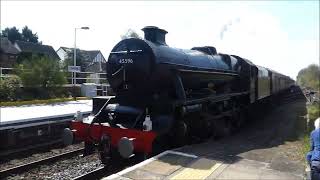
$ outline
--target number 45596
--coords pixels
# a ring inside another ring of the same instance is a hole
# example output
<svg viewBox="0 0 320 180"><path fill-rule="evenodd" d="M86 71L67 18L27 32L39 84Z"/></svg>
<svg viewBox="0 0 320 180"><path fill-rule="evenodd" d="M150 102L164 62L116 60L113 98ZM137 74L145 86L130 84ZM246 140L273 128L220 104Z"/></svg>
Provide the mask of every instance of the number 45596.
<svg viewBox="0 0 320 180"><path fill-rule="evenodd" d="M119 63L122 64L132 64L133 63L133 59L128 58L126 59L119 59Z"/></svg>

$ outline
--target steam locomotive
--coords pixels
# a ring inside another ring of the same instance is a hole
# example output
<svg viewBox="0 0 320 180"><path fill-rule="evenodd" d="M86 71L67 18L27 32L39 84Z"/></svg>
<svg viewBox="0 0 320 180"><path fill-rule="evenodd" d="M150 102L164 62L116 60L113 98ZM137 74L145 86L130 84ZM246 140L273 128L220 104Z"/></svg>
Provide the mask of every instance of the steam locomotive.
<svg viewBox="0 0 320 180"><path fill-rule="evenodd" d="M93 98L93 108L92 115L87 118L83 118L79 114L71 124L71 128L65 129L63 139L66 144L70 144L77 140L85 141L85 154L89 154L96 148L98 149L102 162L107 163L115 157L126 159L139 155L150 156L164 149L183 145L193 138L203 139L212 136L222 136L227 135L236 130L244 123L248 111L257 104L267 100L273 95L288 89L294 84L293 80L286 76L266 68L254 64L248 60L235 55L217 53L216 49L210 46L196 47L190 49L179 49L170 47L166 44L165 37L167 31L153 26L148 26L142 29L145 35L144 39L132 38L121 40L112 50L107 61L107 79L116 96Z"/></svg>

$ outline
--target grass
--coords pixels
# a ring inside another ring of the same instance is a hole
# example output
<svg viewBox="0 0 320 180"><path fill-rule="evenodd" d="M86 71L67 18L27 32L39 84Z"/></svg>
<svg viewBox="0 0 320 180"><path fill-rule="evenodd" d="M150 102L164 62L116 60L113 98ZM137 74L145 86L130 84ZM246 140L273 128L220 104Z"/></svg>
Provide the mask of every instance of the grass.
<svg viewBox="0 0 320 180"><path fill-rule="evenodd" d="M302 152L303 150L302 155L304 156L305 158L305 156L310 150L310 135L309 134L305 134L303 138L303 142L304 146L302 148Z"/></svg>
<svg viewBox="0 0 320 180"><path fill-rule="evenodd" d="M309 119L314 122L314 120L318 118L320 115L320 105L319 103L315 103L315 104L308 106L308 111Z"/></svg>
<svg viewBox="0 0 320 180"><path fill-rule="evenodd" d="M314 103L316 104L310 105L307 108L308 115L309 117L309 123L308 127L305 131L304 135L303 136L303 145L304 143L302 150L304 155L306 155L310 150L310 134L313 129L314 131L314 122L319 116L320 118L320 104L318 103Z"/></svg>
<svg viewBox="0 0 320 180"><path fill-rule="evenodd" d="M62 102L73 101L74 99L72 98L55 98L53 99L47 99L41 100L35 99L37 100L20 101L14 101L4 102L0 102L0 106L2 107L17 106L27 105L42 104L50 104ZM91 98L85 97L78 97L75 99L79 100L86 100Z"/></svg>

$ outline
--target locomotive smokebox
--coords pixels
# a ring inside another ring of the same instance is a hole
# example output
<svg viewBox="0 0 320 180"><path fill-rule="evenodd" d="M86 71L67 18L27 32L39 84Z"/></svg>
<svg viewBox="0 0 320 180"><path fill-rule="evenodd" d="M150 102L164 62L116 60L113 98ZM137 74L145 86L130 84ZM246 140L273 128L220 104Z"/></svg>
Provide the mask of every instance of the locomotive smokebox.
<svg viewBox="0 0 320 180"><path fill-rule="evenodd" d="M163 45L167 45L165 40L165 36L168 32L155 26L147 26L142 29L144 32L144 38L147 40L157 44Z"/></svg>

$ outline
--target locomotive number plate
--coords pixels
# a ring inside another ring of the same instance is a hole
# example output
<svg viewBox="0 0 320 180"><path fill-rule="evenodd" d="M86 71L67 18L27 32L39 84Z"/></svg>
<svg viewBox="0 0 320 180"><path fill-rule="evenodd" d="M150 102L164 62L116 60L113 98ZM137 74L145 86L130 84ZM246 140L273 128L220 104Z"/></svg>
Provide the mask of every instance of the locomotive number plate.
<svg viewBox="0 0 320 180"><path fill-rule="evenodd" d="M122 64L133 64L133 59L129 58L125 58L127 59L119 59L119 63Z"/></svg>

